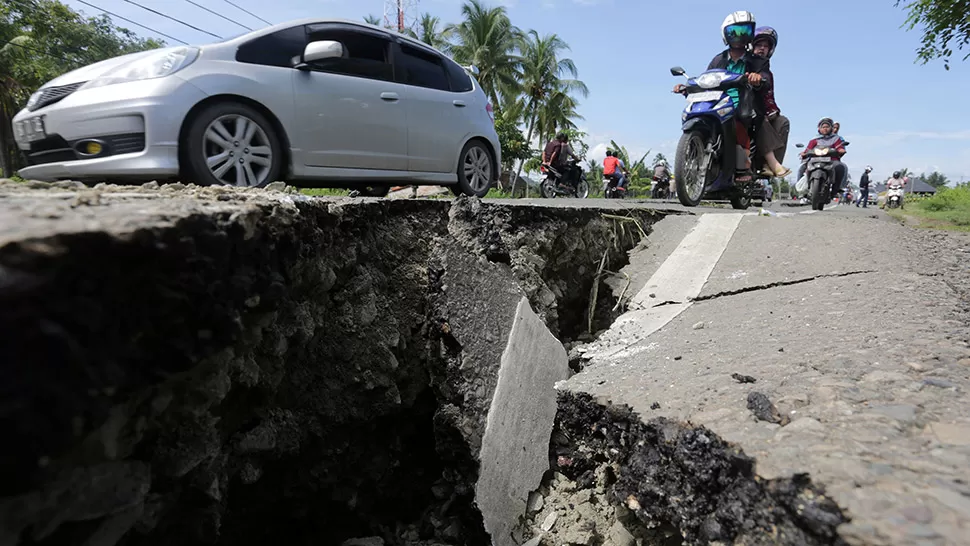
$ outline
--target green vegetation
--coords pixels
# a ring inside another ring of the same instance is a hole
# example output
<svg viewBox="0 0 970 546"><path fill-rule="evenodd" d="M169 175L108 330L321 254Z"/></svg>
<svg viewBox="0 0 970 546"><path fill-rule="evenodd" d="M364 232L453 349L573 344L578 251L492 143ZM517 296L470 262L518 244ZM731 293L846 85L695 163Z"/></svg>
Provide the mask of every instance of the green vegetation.
<svg viewBox="0 0 970 546"><path fill-rule="evenodd" d="M310 196L330 196L345 197L349 195L350 191L351 190L334 188L300 188L300 193Z"/></svg>
<svg viewBox="0 0 970 546"><path fill-rule="evenodd" d="M919 227L951 230L970 231L970 184L963 184L954 188L944 187L939 189L935 195L930 197L907 199L905 209L889 211L893 216L911 221Z"/></svg>
<svg viewBox="0 0 970 546"><path fill-rule="evenodd" d="M917 51L917 59L924 64L935 59L943 59L945 69L949 70L950 61L955 49L961 50L970 43L970 0L913 0L905 3L904 9L908 10L909 15L904 25L910 30L921 26L923 34L921 46ZM970 50L963 58L963 60L970 58ZM899 6L904 0L897 0L895 6Z"/></svg>
<svg viewBox="0 0 970 546"><path fill-rule="evenodd" d="M119 55L164 46L162 41L139 38L129 30L115 26L107 16L86 17L55 0L13 0L0 3L0 164L3 176L9 178L20 165L11 130L11 118L25 105L31 93L51 79L76 68Z"/></svg>

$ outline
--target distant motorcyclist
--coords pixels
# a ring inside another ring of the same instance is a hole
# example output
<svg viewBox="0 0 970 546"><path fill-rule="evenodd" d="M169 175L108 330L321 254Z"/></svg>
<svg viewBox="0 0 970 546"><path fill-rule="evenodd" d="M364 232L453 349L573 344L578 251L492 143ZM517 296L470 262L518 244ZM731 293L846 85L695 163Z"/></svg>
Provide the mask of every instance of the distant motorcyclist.
<svg viewBox="0 0 970 546"><path fill-rule="evenodd" d="M669 197L670 193L670 181L669 168L666 160L662 159L654 165L652 178L654 183L652 194L655 198L659 196L659 191L664 190Z"/></svg>
<svg viewBox="0 0 970 546"><path fill-rule="evenodd" d="M573 184L573 170L567 161L570 157L578 161L579 159L572 151L569 145L569 136L565 133L558 133L555 138L546 144L542 156L542 164L551 168L561 176L560 182Z"/></svg>
<svg viewBox="0 0 970 546"><path fill-rule="evenodd" d="M761 90L765 82L769 81L770 76L767 70L769 64L767 59L756 56L747 50L754 37L756 24L754 15L747 11L737 11L727 16L721 25L722 39L728 48L716 56L709 64L707 70L722 69L735 74L745 75L750 85L757 90ZM743 175L735 178L739 181L750 181L750 138L751 132L745 122L739 117L735 117L737 142L745 155L745 165L740 170L748 171ZM764 100L759 96L753 102L758 118L755 123L760 123L760 118L764 116ZM728 89L727 93L731 98L736 108L740 102L740 89ZM680 83L674 87L674 93L683 93L685 86Z"/></svg>
<svg viewBox="0 0 970 546"><path fill-rule="evenodd" d="M868 165L865 170L859 181L860 191L860 197L856 204L858 208L861 202L863 208L867 208L868 202L870 178L870 174L874 168L870 165Z"/></svg>
<svg viewBox="0 0 970 546"><path fill-rule="evenodd" d="M822 148L832 148L836 150L840 153L840 157L833 158L835 174L834 178L831 182L832 186L830 195L837 196L840 194L841 184L842 180L847 176L846 166L842 163L840 159L846 152L844 141L837 135L832 132L833 126L833 122L831 118L825 117L820 120L818 124L818 135L809 142L805 150L800 155L804 161L799 169L798 177L799 181L807 168L807 159L812 150L817 147Z"/></svg>
<svg viewBox="0 0 970 546"><path fill-rule="evenodd" d="M603 165L603 172L604 176L616 181L616 188L625 191L626 180L624 174L625 169L622 160L611 150L607 150Z"/></svg>

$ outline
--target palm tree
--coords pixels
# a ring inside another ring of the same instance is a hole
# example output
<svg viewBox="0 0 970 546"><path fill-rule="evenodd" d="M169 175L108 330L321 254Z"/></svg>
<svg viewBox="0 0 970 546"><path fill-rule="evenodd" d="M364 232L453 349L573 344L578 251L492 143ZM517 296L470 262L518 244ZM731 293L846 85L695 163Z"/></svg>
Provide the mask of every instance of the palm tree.
<svg viewBox="0 0 970 546"><path fill-rule="evenodd" d="M480 0L466 0L461 9L463 19L461 23L448 25L444 31L455 39L449 48L449 52L459 63L475 65L479 70L477 78L479 84L494 105L499 105L499 93L517 89L520 76L518 69L519 61L514 51L522 33L511 22L504 7L485 8Z"/></svg>
<svg viewBox="0 0 970 546"><path fill-rule="evenodd" d="M367 23L376 26L383 26L383 21L380 17L373 15L366 15L363 19L365 23Z"/></svg>
<svg viewBox="0 0 970 546"><path fill-rule="evenodd" d="M577 112L578 100L564 89L560 88L552 91L547 99L539 108L536 120L536 130L540 142L544 142L553 136L557 131L577 129L576 121L586 119Z"/></svg>
<svg viewBox="0 0 970 546"><path fill-rule="evenodd" d="M520 42L522 72L523 76L522 89L527 104L526 111L528 118L527 141L531 142L536 133L537 124L542 121L547 125L551 122L564 122L563 115L555 115L552 104L556 104L560 107L566 106L575 115L576 104L571 94L578 92L584 97L588 96L588 88L583 82L575 78L578 72L573 61L568 58L560 58L561 53L569 50L569 45L555 34L540 37L536 30L531 30ZM540 132L555 133L556 127L540 127ZM539 119L544 107L547 108L544 121ZM520 175L524 164L520 164L517 176ZM572 79L563 77L572 75Z"/></svg>
<svg viewBox="0 0 970 546"><path fill-rule="evenodd" d="M448 39L449 35L449 29L440 29L441 21L439 17L433 16L429 13L424 13L419 21L419 32L406 28L405 33L436 49L443 50L447 49L449 45Z"/></svg>

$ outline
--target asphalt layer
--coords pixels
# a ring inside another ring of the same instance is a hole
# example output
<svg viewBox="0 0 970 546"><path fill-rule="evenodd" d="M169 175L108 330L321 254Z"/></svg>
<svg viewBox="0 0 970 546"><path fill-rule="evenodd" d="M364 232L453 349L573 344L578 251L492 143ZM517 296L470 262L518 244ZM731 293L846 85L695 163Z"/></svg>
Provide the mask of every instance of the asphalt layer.
<svg viewBox="0 0 970 546"><path fill-rule="evenodd" d="M783 216L745 216L694 303L655 333L639 340L614 337L629 350L594 358L584 371L560 386L631 406L646 419L661 416L704 425L756 458L758 474L768 479L807 471L853 518L838 531L853 544L967 544L970 539L970 435L970 351L967 313L970 308L970 236L919 231L896 224L878 209L834 206L818 213L805 213L800 207L774 207ZM644 257L632 256L630 267L638 280L649 276L661 260L647 243ZM665 220L654 227L672 239L692 228L688 222ZM777 414L756 416L764 398L777 407ZM673 251L666 241L653 250Z"/></svg>

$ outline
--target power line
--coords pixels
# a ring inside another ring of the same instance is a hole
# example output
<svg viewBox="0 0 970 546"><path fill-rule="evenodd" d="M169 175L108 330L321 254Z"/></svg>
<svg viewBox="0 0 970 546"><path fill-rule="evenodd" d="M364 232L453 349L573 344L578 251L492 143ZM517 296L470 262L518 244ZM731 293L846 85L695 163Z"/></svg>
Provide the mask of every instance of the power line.
<svg viewBox="0 0 970 546"><path fill-rule="evenodd" d="M229 0L222 0L232 6L267 24L268 25L273 25L270 22L237 5Z"/></svg>
<svg viewBox="0 0 970 546"><path fill-rule="evenodd" d="M253 29L242 24L234 20L223 15L197 3L192 0L185 0L185 1L202 9L225 20L237 25L245 29L252 31Z"/></svg>
<svg viewBox="0 0 970 546"><path fill-rule="evenodd" d="M168 19L198 31L209 35L221 40L223 39L222 37L195 26L168 15L130 0L124 0L125 2L136 6L140 8Z"/></svg>
<svg viewBox="0 0 970 546"><path fill-rule="evenodd" d="M188 45L188 43L179 39L146 26L119 15L113 13L109 11L83 0L76 0L80 3L98 10L114 18L120 19L161 36L168 38L184 45Z"/></svg>

